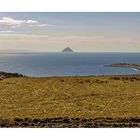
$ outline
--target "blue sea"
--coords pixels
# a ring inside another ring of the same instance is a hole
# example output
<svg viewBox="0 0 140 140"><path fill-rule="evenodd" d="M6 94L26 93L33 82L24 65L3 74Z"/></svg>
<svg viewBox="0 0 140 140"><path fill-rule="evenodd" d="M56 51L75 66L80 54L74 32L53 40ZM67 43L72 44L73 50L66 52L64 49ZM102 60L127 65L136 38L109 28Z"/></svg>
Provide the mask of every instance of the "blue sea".
<svg viewBox="0 0 140 140"><path fill-rule="evenodd" d="M140 64L140 53L0 53L0 71L8 72L19 73L29 76L35 76L39 77L44 76L75 76L80 75L78 76L93 75L107 75L126 74L140 74L140 71L133 69L128 68L110 67L105 67L103 66L107 64L118 63L129 63Z"/></svg>

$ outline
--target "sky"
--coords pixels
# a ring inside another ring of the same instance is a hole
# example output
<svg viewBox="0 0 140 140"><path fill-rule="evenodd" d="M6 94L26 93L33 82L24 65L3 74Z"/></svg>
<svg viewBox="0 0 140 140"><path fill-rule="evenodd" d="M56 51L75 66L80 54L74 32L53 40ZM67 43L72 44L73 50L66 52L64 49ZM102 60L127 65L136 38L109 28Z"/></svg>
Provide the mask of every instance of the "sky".
<svg viewBox="0 0 140 140"><path fill-rule="evenodd" d="M75 13L73 12L69 13L41 12L24 12L10 13L6 13L0 12L0 51L6 50L13 51L18 51L16 50L25 51L48 52L57 52L61 51L65 48L68 47L72 48L75 52L140 52L140 13L95 13L97 12L89 13Z"/></svg>

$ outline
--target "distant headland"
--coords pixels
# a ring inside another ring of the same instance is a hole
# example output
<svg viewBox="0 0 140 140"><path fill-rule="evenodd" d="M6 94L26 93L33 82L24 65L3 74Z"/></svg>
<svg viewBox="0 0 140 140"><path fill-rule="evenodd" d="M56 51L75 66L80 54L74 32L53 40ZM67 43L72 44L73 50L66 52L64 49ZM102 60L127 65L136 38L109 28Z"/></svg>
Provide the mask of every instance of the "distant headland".
<svg viewBox="0 0 140 140"><path fill-rule="evenodd" d="M75 52L69 47L68 47L63 50L61 51L64 52Z"/></svg>
<svg viewBox="0 0 140 140"><path fill-rule="evenodd" d="M139 70L140 70L140 64L135 64L121 63L114 63L116 64L105 65L105 67L120 67L133 68Z"/></svg>
<svg viewBox="0 0 140 140"><path fill-rule="evenodd" d="M24 75L18 73L14 73L2 72L0 70L0 80L3 80L7 78L18 77L24 77Z"/></svg>

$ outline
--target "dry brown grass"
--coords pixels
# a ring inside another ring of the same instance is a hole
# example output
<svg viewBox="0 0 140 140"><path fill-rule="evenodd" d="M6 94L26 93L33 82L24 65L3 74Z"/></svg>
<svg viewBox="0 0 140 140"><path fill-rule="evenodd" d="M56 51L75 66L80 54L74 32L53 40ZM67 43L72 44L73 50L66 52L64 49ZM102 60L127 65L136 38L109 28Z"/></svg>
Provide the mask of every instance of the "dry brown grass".
<svg viewBox="0 0 140 140"><path fill-rule="evenodd" d="M27 77L15 78L11 78L0 81L0 118L3 119L28 118L56 118L60 117L79 118L89 118L108 117L112 118L121 117L129 118L130 117L140 117L140 75L131 75L127 76L93 76L77 77L79 76L73 77L61 77L39 78L31 78Z"/></svg>

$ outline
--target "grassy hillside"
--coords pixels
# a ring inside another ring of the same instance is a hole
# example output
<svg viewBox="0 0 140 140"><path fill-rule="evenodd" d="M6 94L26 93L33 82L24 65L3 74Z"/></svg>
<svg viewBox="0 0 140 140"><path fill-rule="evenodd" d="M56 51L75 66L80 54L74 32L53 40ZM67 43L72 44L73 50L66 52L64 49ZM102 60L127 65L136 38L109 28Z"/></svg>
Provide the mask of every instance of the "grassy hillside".
<svg viewBox="0 0 140 140"><path fill-rule="evenodd" d="M61 77L39 78L31 78L27 77L13 78L8 78L0 81L0 119L8 119L12 120L16 118L24 119L27 118L33 119L38 118L38 119L49 118L61 118L59 117L66 118L84 118L88 119L92 118L102 118L100 117L107 118L140 118L140 75L130 75L128 76L97 76L99 77L94 76L78 77L79 76L73 77Z"/></svg>

